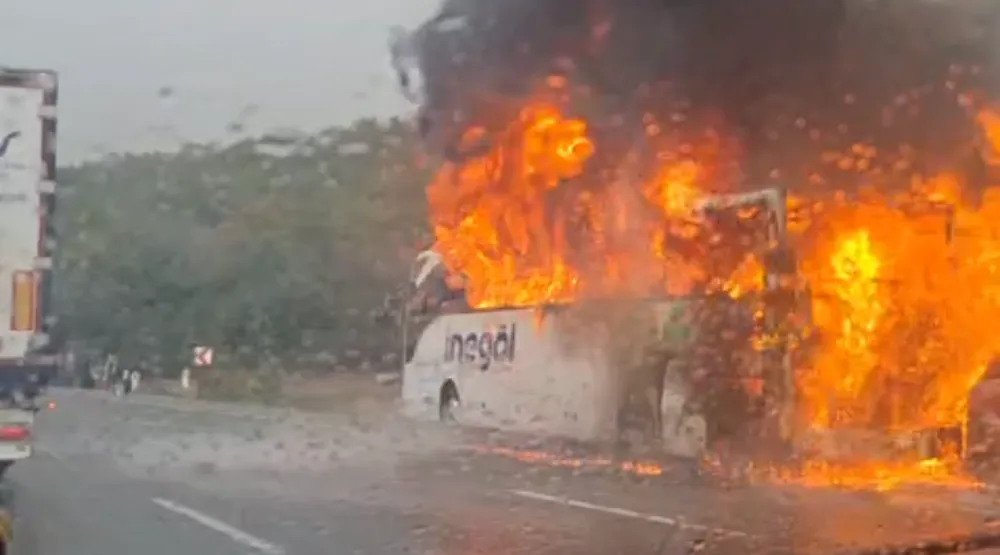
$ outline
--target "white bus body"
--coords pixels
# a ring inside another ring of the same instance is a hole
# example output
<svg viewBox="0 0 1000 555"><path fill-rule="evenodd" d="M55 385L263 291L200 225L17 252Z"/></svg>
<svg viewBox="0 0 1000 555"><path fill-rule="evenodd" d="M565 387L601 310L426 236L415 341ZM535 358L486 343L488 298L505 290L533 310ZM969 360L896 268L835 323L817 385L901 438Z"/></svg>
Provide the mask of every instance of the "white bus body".
<svg viewBox="0 0 1000 555"><path fill-rule="evenodd" d="M412 417L423 419L441 418L441 410L453 410L455 419L463 424L559 436L597 442L613 441L618 435L618 416L624 387L612 354L615 350L606 332L587 333L584 342L567 334L564 329L579 325L579 315L562 307L499 310L438 316L424 331L404 371L402 395L406 412ZM660 408L663 418L663 444L670 452L693 456L701 452L705 442L705 423L698 415L691 415L678 422L686 395L682 384L667 382ZM650 301L648 306L660 321L661 330L665 328L676 313L677 301ZM452 393L458 394L454 408L446 406Z"/></svg>
<svg viewBox="0 0 1000 555"><path fill-rule="evenodd" d="M437 418L450 382L458 393L460 403L455 416L461 422L477 425L544 432L586 439L609 437L613 433L615 405L614 384L598 345L567 352L559 347L557 331L553 325L557 316L539 318L533 308L445 315L436 318L424 331L403 376L403 397L411 414Z"/></svg>

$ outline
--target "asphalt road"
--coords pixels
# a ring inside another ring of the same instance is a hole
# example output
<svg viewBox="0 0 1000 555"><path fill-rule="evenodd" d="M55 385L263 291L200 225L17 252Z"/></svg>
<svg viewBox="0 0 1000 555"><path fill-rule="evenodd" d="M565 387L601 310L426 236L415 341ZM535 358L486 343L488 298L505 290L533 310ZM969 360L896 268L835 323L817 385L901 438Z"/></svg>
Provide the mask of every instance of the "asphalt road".
<svg viewBox="0 0 1000 555"><path fill-rule="evenodd" d="M663 524L559 506L513 493L506 483L522 483L517 471L491 476L495 469L455 452L428 454L405 448L384 422L376 429L363 422L330 421L328 416L301 418L288 412L137 397L123 401L93 392L64 392L55 394L56 409L38 416L36 456L12 468L8 481L15 517L13 555L249 554L287 555L328 554L579 554L638 553L674 535ZM478 471L485 480L501 480L494 486L477 482ZM368 435L381 439L356 448ZM330 457L329 445L339 448L339 456ZM437 440L421 435L418 444Z"/></svg>
<svg viewBox="0 0 1000 555"><path fill-rule="evenodd" d="M38 454L11 471L8 482L15 515L13 555L255 554L276 555L346 554L511 555L683 554L698 548L713 554L833 553L857 547L899 543L989 529L988 521L1000 514L991 495L964 492L910 491L888 495L771 488L714 488L674 474L652 479L527 464L503 456L469 452L476 435L411 429L397 422L360 421L350 416L311 415L138 396L122 401L91 392L56 393L57 407L38 418Z"/></svg>

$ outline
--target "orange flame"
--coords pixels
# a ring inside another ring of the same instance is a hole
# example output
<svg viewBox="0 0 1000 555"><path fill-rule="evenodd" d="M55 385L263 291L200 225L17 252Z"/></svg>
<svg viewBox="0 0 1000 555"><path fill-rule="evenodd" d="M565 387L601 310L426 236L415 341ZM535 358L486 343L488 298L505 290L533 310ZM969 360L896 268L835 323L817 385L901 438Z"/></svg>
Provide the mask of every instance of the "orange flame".
<svg viewBox="0 0 1000 555"><path fill-rule="evenodd" d="M503 132L494 134L486 152L458 162L444 163L427 189L437 249L449 269L466 276L468 301L474 308L508 307L570 302L586 295L677 293L689 292L698 272L666 247L669 221L688 216L699 193L699 181L705 166L689 158L676 158L665 164L649 179L619 175L622 187L561 186L575 179L584 179L584 168L598 149L583 120L567 118L554 105L529 102ZM466 132L463 142L470 147L485 142L486 130L474 127ZM624 185L631 178L643 181L638 188Z"/></svg>
<svg viewBox="0 0 1000 555"><path fill-rule="evenodd" d="M664 472L664 468L655 462L643 461L617 461L604 457L568 457L545 451L520 449L494 446L478 446L472 446L471 450L476 453L497 455L513 459L524 463L545 465L555 467L582 469L608 469L617 470L639 476L661 476Z"/></svg>
<svg viewBox="0 0 1000 555"><path fill-rule="evenodd" d="M558 186L561 180L580 176L584 162L593 154L594 147L587 135L586 122L563 118L556 108L545 105L531 105L524 108L494 149L486 155L456 164L445 164L427 191L439 251L450 269L459 271L468 277L467 293L470 304L477 307L518 306L572 300L578 288L579 276L567 261L560 247L567 230L548 227L546 195ZM465 137L469 144L482 138L483 129L471 129Z"/></svg>

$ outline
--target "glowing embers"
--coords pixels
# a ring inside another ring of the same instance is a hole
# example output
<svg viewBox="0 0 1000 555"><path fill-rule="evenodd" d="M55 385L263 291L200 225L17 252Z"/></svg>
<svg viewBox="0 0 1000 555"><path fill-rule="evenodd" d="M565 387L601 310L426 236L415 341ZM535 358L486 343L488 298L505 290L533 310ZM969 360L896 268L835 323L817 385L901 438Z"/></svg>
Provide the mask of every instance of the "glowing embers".
<svg viewBox="0 0 1000 555"><path fill-rule="evenodd" d="M472 446L472 451L476 453L501 456L525 463L564 468L583 469L600 469L615 470L640 476L661 476L664 472L664 468L655 462L647 461L623 461L601 456L567 456L545 451L537 450L518 449L498 446L480 446Z"/></svg>
<svg viewBox="0 0 1000 555"><path fill-rule="evenodd" d="M811 487L835 487L847 489L887 491L906 485L921 485L967 489L977 489L982 487L982 483L966 475L958 458L930 458L893 461L861 461L848 464L838 464L816 459L807 461L798 469L780 468L768 469L758 474L767 481Z"/></svg>

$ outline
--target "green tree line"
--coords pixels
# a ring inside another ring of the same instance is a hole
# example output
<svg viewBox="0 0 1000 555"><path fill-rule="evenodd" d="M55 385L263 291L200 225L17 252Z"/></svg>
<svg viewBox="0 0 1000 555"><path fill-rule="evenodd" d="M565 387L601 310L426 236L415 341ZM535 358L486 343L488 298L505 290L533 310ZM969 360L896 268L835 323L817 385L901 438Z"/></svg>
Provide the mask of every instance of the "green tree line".
<svg viewBox="0 0 1000 555"><path fill-rule="evenodd" d="M68 341L93 353L118 353L123 360L172 373L190 362L192 344L211 345L222 363L249 369L268 367L361 368L390 366L398 349L395 326L377 317L388 294L403 284L410 261L427 236L423 186L427 176L417 163L417 140L404 121L363 119L349 126L332 128L310 137L262 137L225 145L187 145L173 153L117 154L60 170L59 180L64 189L56 215L60 240L54 300Z"/></svg>

